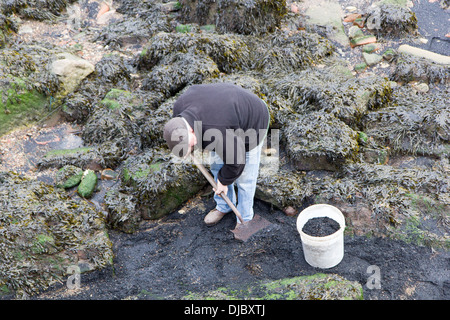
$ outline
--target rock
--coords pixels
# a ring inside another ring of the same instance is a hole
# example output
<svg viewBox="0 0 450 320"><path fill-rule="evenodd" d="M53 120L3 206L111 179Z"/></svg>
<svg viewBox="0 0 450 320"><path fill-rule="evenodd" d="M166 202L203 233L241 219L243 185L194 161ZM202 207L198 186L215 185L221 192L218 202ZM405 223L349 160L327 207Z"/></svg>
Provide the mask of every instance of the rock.
<svg viewBox="0 0 450 320"><path fill-rule="evenodd" d="M375 43L371 43L363 46L362 51L366 53L372 53L378 50L379 50L380 47L379 44Z"/></svg>
<svg viewBox="0 0 450 320"><path fill-rule="evenodd" d="M364 34L361 29L357 26L353 26L349 28L348 32L348 36L350 39L357 38L364 36Z"/></svg>
<svg viewBox="0 0 450 320"><path fill-rule="evenodd" d="M425 93L429 91L429 87L428 84L424 83L415 83L411 85L417 92L421 93Z"/></svg>
<svg viewBox="0 0 450 320"><path fill-rule="evenodd" d="M54 57L54 52L57 48L46 49L36 45L16 44L0 49L0 136L17 127L34 123L49 113L50 110L58 105L56 99L51 100L50 96L55 96L60 87L60 84L56 76L49 71L49 65ZM0 13L0 47L2 39L1 36L2 21Z"/></svg>
<svg viewBox="0 0 450 320"><path fill-rule="evenodd" d="M346 15L343 21L346 22L352 22L356 20L357 18L361 18L362 16L361 14L357 13L352 13L347 15Z"/></svg>
<svg viewBox="0 0 450 320"><path fill-rule="evenodd" d="M83 174L83 170L81 168L71 165L67 165L58 170L56 174L55 179L55 186L65 188L63 189L68 189L78 185L80 182Z"/></svg>
<svg viewBox="0 0 450 320"><path fill-rule="evenodd" d="M137 202L137 212L141 214L144 219L157 219L173 211L199 191L207 182L199 170L187 160L182 160L171 154L167 149L159 148L152 148L141 154L129 157L125 162L120 175L123 187L129 190L129 194L134 196Z"/></svg>
<svg viewBox="0 0 450 320"><path fill-rule="evenodd" d="M118 173L111 169L107 168L108 169L104 169L101 173L101 179L104 180L113 180L117 179L118 175Z"/></svg>
<svg viewBox="0 0 450 320"><path fill-rule="evenodd" d="M356 72L362 72L367 68L367 64L363 62L364 63L360 63L356 64L354 68Z"/></svg>
<svg viewBox="0 0 450 320"><path fill-rule="evenodd" d="M365 35L363 36L355 37L350 40L350 46L353 48L357 46L360 46L368 44L377 42L377 40L375 36L371 35Z"/></svg>
<svg viewBox="0 0 450 320"><path fill-rule="evenodd" d="M353 25L360 27L358 28L363 28L364 26L365 20L362 18L360 17L353 20Z"/></svg>
<svg viewBox="0 0 450 320"><path fill-rule="evenodd" d="M394 37L403 36L409 34L415 34L417 30L417 20L415 15L408 6L403 6L401 2L397 1L393 2L381 1L368 8L367 14L366 27L377 35L388 37Z"/></svg>
<svg viewBox="0 0 450 320"><path fill-rule="evenodd" d="M284 207L283 212L288 216L295 216L298 212L299 211L291 206L289 206L285 208Z"/></svg>
<svg viewBox="0 0 450 320"><path fill-rule="evenodd" d="M227 300L241 299L248 300L258 299L267 300L363 300L363 290L360 284L356 281L350 281L336 274L325 274L319 273L308 276L302 276L271 281L263 281L253 285L246 290L244 289L237 291L230 288L223 288L201 294L191 294L183 298L185 299L206 300L204 299Z"/></svg>
<svg viewBox="0 0 450 320"><path fill-rule="evenodd" d="M73 165L79 167L84 167L93 161L97 158L97 154L95 148L91 147L79 147L81 148L67 149L61 149L53 150L48 152L38 161L37 166L42 169L52 167L61 168L67 165Z"/></svg>
<svg viewBox="0 0 450 320"><path fill-rule="evenodd" d="M385 52L383 54L383 58L389 62L390 62L395 58L396 52L394 49L388 48L390 49L385 50Z"/></svg>
<svg viewBox="0 0 450 320"><path fill-rule="evenodd" d="M423 56L403 52L399 52L396 56L395 70L391 76L391 80L407 82L416 81L428 83L435 83L448 84L450 80L450 69L445 57L445 55L442 61L439 56L438 58L441 63L438 63L429 59L435 57L434 53L430 55L428 52L424 53L422 51L418 53Z"/></svg>
<svg viewBox="0 0 450 320"><path fill-rule="evenodd" d="M424 58L432 61L438 64L446 65L450 65L450 56L446 56L422 49L408 45L400 45L397 52L409 54L414 56Z"/></svg>
<svg viewBox="0 0 450 320"><path fill-rule="evenodd" d="M389 153L390 149L388 147L384 148L373 148L365 147L360 149L360 152L363 156L364 161L371 164L377 164L384 165L388 163L389 159Z"/></svg>
<svg viewBox="0 0 450 320"><path fill-rule="evenodd" d="M62 53L57 55L56 59L51 65L51 72L57 75L63 84L64 88L67 93L73 92L77 88L81 81L85 78L95 70L95 66L89 62L81 58L69 53Z"/></svg>
<svg viewBox="0 0 450 320"><path fill-rule="evenodd" d="M370 53L363 52L362 55L364 59L364 60L368 66L372 66L380 62L383 58L381 55Z"/></svg>
<svg viewBox="0 0 450 320"><path fill-rule="evenodd" d="M299 4L304 11L306 16L309 18L306 22L309 24L325 27L328 39L334 41L343 46L347 46L349 41L344 29L342 22L342 18L343 14L341 6L337 0L306 0Z"/></svg>
<svg viewBox="0 0 450 320"><path fill-rule="evenodd" d="M133 195L130 195L119 191L119 187L114 186L106 192L104 200L105 205L108 212L108 226L113 229L122 231L128 233L132 233L138 230L139 224L142 220L142 218L137 209L137 205L136 200Z"/></svg>
<svg viewBox="0 0 450 320"><path fill-rule="evenodd" d="M88 169L83 172L83 173L81 181L77 189L78 194L82 197L85 198L90 198L92 195L94 191L97 184L98 179L96 173L92 170Z"/></svg>
<svg viewBox="0 0 450 320"><path fill-rule="evenodd" d="M186 23L197 23L200 25L215 24L218 32L223 33L232 33L261 35L265 33L274 31L280 24L282 17L287 14L288 10L285 0L280 1L268 0L219 0L215 1L203 0L195 0L191 1L185 0L180 0L181 8L181 15L185 20Z"/></svg>
<svg viewBox="0 0 450 320"><path fill-rule="evenodd" d="M46 289L53 284L67 278L69 267L75 267L87 262L92 268L99 269L111 264L113 259L112 244L108 237L106 225L102 215L86 202L70 198L65 191L34 179L22 177L15 173L0 172L0 202L2 206L0 213L0 229L2 233L0 240L0 254L2 263L0 265L0 288L7 288L19 297L26 295L30 296ZM76 252L85 252L82 258Z"/></svg>
<svg viewBox="0 0 450 320"><path fill-rule="evenodd" d="M310 112L309 114L298 116L293 116L285 125L284 131L286 139L286 150L291 160L299 170L326 170L335 171L348 159L354 156L357 150L357 133L340 120L326 113L318 112Z"/></svg>

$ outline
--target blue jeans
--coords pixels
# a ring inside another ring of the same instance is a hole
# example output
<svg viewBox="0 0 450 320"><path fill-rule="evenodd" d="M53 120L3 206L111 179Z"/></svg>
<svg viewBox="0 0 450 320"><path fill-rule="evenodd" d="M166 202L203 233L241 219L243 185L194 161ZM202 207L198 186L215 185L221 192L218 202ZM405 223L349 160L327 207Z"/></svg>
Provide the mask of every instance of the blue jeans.
<svg viewBox="0 0 450 320"><path fill-rule="evenodd" d="M246 153L246 163L243 172L235 182L228 186L227 196L237 208L241 214L245 222L253 219L254 212L253 211L253 204L259 170L261 153L263 143L260 143L258 146ZM216 182L217 182L218 173L224 164L222 159L213 151L210 154L210 160L211 166L210 168ZM214 195L214 199L216 203L216 209L224 213L232 212L232 210L225 201L219 195ZM236 200L235 185L237 188L237 198ZM239 218L236 222L240 223Z"/></svg>

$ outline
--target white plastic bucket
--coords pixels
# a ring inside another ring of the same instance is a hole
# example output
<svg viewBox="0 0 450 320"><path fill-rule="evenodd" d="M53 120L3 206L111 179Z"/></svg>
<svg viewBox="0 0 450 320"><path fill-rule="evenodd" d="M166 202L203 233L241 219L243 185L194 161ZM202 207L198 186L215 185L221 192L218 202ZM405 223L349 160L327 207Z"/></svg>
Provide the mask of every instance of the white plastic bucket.
<svg viewBox="0 0 450 320"><path fill-rule="evenodd" d="M340 263L344 255L344 240L345 218L339 209L333 206L325 204L316 204L304 209L299 215L297 219L297 229L300 234L305 259L311 266L325 269L333 267ZM302 231L303 227L309 219L316 218L319 217L328 217L339 223L340 227L336 232L330 235L322 237L317 237L306 234Z"/></svg>

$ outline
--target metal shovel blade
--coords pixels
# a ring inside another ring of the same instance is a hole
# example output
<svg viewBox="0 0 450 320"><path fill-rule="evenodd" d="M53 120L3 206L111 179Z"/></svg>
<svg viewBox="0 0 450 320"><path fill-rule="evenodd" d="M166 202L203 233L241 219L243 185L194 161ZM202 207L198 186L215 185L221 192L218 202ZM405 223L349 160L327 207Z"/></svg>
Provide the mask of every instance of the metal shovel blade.
<svg viewBox="0 0 450 320"><path fill-rule="evenodd" d="M244 222L244 223L237 224L236 228L230 231L234 234L235 239L245 242L254 234L263 229L267 227L272 224L269 221L262 217L256 214L254 214L254 216L252 220Z"/></svg>

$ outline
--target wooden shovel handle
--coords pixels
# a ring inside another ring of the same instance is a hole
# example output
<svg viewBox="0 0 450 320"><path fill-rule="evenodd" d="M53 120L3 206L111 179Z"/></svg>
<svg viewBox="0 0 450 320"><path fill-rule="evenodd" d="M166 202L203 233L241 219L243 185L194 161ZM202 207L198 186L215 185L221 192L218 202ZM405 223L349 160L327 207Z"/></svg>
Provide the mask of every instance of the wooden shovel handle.
<svg viewBox="0 0 450 320"><path fill-rule="evenodd" d="M192 155L191 156L192 160L193 159L194 163L202 173L211 185L213 188L217 190L217 185L214 179L205 167ZM240 221L242 223L244 223L243 219L241 215L235 206L223 191L220 195L226 202L228 205L233 211Z"/></svg>

